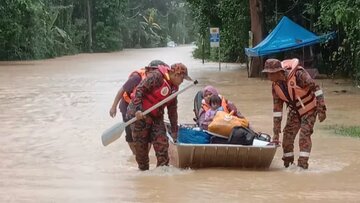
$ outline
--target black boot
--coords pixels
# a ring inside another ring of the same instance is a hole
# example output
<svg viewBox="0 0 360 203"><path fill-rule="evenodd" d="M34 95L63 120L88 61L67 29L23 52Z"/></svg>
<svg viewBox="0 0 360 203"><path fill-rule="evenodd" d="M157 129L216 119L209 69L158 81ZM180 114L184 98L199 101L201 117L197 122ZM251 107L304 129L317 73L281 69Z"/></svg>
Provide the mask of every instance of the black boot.
<svg viewBox="0 0 360 203"><path fill-rule="evenodd" d="M284 163L285 168L287 168L291 165L292 165L294 161L294 157L284 157L281 159L285 162Z"/></svg>
<svg viewBox="0 0 360 203"><path fill-rule="evenodd" d="M309 165L307 161L302 160L298 160L298 167L300 167L304 169L308 169L308 167Z"/></svg>

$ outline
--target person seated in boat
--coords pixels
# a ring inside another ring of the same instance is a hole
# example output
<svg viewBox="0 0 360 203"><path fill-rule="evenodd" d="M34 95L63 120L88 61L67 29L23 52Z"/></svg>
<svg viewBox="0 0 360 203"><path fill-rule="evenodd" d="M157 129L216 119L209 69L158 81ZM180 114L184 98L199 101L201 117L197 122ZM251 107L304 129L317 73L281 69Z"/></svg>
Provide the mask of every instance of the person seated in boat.
<svg viewBox="0 0 360 203"><path fill-rule="evenodd" d="M231 111L235 112L234 115L240 118L244 118L233 103L227 100L224 96L220 95L216 89L212 86L209 85L204 88L202 92L202 96L203 98L201 102L201 107L196 116L197 117L196 121L201 129L205 121L205 115L208 109L209 110L211 108L210 103L210 97L213 95L217 95L221 100L221 107L223 107L223 111L227 113L230 113Z"/></svg>
<svg viewBox="0 0 360 203"><path fill-rule="evenodd" d="M214 94L210 97L209 101L210 109L208 109L205 113L204 121L202 124L202 129L206 130L208 129L208 125L212 122L213 118L214 118L217 111L224 111L224 109L221 105L222 100L218 95Z"/></svg>

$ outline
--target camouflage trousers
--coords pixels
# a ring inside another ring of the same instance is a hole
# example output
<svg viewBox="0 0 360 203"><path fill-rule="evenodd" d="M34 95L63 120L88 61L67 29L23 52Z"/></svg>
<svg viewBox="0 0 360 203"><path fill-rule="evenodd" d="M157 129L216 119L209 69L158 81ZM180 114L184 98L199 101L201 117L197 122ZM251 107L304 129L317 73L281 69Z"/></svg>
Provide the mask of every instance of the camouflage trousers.
<svg viewBox="0 0 360 203"><path fill-rule="evenodd" d="M146 116L145 119L140 120L135 122L131 125L133 140L134 138L136 153L136 159L138 166L140 170L149 170L149 152L148 148L150 143L152 143L155 153L157 160L157 166L168 165L169 161L168 150L169 145L164 122L163 121L163 117L158 118L154 118L150 116Z"/></svg>
<svg viewBox="0 0 360 203"><path fill-rule="evenodd" d="M133 142L132 133L132 131L130 126L126 126L125 129L125 134L126 132L125 136L126 142ZM122 114L123 122L127 122L129 120L126 115L127 114Z"/></svg>
<svg viewBox="0 0 360 203"><path fill-rule="evenodd" d="M301 117L299 115L296 111L290 110L288 114L286 125L283 131L283 141L282 145L283 149L283 156L284 166L287 167L294 162L294 141L300 129L299 142L299 149L300 149L298 161L298 166L307 169L308 167L308 162L312 146L311 136L313 132L313 128L315 123L317 114L316 110L312 110Z"/></svg>

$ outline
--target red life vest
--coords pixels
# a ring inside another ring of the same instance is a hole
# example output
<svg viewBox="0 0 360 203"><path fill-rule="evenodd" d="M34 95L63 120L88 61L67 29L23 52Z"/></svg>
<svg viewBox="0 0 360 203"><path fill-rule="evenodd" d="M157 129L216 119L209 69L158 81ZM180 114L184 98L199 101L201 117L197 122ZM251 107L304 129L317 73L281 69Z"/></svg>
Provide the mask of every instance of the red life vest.
<svg viewBox="0 0 360 203"><path fill-rule="evenodd" d="M227 102L225 98L226 97L224 97L220 95L219 95L221 98L221 105L226 113L230 113L228 108L227 107ZM202 108L203 108L205 112L211 108L211 106L204 101L204 98L202 101Z"/></svg>
<svg viewBox="0 0 360 203"><path fill-rule="evenodd" d="M287 93L283 91L277 83L273 82L273 87L277 95L290 106L290 107L298 112L300 116L305 114L316 107L316 100L315 95L308 87L304 88L298 86L296 82L296 71L300 70L304 70L306 73L305 69L300 66L298 60L296 59L294 60L284 60L282 63L283 68L289 72L287 79Z"/></svg>
<svg viewBox="0 0 360 203"><path fill-rule="evenodd" d="M129 104L131 100L131 99L135 93L136 89L135 87L132 92L131 91L130 95L126 92L124 92L122 96L123 96L124 101ZM141 78L142 81L146 76L146 69L144 68L139 69L141 70L137 70L133 72L129 75L129 77L134 74L138 74Z"/></svg>
<svg viewBox="0 0 360 203"><path fill-rule="evenodd" d="M146 110L153 106L172 94L178 91L178 86L172 85L170 81L169 72L169 67L160 65L157 70L163 75L163 81L161 85L161 86L144 95L143 102L142 104L143 110ZM164 107L170 104L173 100L171 100L162 106L152 111L151 114L156 117L160 116L160 112L159 109Z"/></svg>

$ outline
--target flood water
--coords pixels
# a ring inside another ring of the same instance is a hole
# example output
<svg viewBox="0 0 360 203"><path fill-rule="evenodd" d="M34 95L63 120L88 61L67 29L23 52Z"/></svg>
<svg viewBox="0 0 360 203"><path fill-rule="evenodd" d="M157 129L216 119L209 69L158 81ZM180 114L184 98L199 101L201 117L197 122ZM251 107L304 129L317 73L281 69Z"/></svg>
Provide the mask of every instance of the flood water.
<svg viewBox="0 0 360 203"><path fill-rule="evenodd" d="M171 167L155 168L155 155L151 150L151 169L146 172L139 172L135 160L123 137L106 147L101 145L101 135L103 131L121 120L119 112L116 118L111 118L108 113L117 91L125 81L130 72L145 65L154 59L161 59L168 63L182 62L188 66L191 77L198 80L200 84L179 95L179 122L191 124L193 116L193 98L196 92L208 84L217 87L223 95L235 103L241 112L249 119L256 130L272 134L272 100L269 81L262 79L248 79L245 68L239 64L221 64L221 72L218 63L207 62L203 65L200 60L191 59L192 46L173 48L133 49L115 53L93 54L83 54L47 60L19 62L0 62L0 202L270 202L360 202L360 139L336 136L329 126L336 125L352 126L360 124L360 89L343 80L317 80L324 90L328 111L328 119L323 123L316 123L309 169L305 171L299 169L295 166L285 169L281 162L282 151L279 147L269 170L229 169L218 168L196 170ZM183 86L190 83L184 82Z"/></svg>

